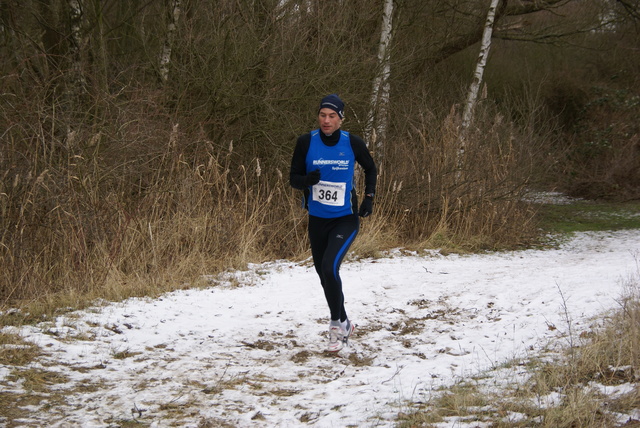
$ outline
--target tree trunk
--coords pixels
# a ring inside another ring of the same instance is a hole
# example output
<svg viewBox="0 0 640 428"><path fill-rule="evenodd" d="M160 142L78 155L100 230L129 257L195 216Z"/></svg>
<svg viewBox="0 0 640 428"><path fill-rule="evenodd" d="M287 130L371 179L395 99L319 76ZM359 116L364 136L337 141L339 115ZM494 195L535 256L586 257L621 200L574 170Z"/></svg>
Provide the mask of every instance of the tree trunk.
<svg viewBox="0 0 640 428"><path fill-rule="evenodd" d="M392 20L394 8L393 0L385 0L378 54L378 62L379 68L378 73L374 81L370 104L370 109L365 130L365 135L366 139L380 155L385 144L388 119L388 111L390 87L389 79L391 71L390 62L390 53L389 48L392 37Z"/></svg>
<svg viewBox="0 0 640 428"><path fill-rule="evenodd" d="M167 33L164 44L159 63L160 71L160 78L163 83L167 83L169 76L169 67L171 60L171 56L172 48L178 21L181 11L181 0L172 0L171 5L172 3L171 13L167 29Z"/></svg>
<svg viewBox="0 0 640 428"><path fill-rule="evenodd" d="M97 83L102 91L108 92L108 71L109 67L108 63L109 59L106 42L105 31L105 18L104 13L103 0L93 0L94 15L95 17L94 33L92 39L92 49L94 53L95 60L95 78Z"/></svg>
<svg viewBox="0 0 640 428"><path fill-rule="evenodd" d="M83 15L82 6L79 0L69 0L68 3L70 9L69 13L71 34L70 42L71 73L70 82L70 89L78 95L85 92L86 88L86 80L82 68L82 54L83 42L82 25Z"/></svg>
<svg viewBox="0 0 640 428"><path fill-rule="evenodd" d="M483 79L483 75L490 49L492 35L496 9L500 0L492 0L487 16L482 39L480 51L475 70L473 79L469 89L462 120L460 131L459 147L457 157L458 172L462 169L464 161L464 154L466 147L466 137L467 131L473 119L473 114L477 100L478 92Z"/></svg>

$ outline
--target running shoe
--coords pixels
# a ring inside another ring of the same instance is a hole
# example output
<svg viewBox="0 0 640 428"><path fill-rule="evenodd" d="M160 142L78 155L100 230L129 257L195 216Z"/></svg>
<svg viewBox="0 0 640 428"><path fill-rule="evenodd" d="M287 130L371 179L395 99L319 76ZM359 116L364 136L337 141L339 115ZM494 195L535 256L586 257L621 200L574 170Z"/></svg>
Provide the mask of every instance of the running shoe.
<svg viewBox="0 0 640 428"><path fill-rule="evenodd" d="M343 346L344 330L339 326L330 326L329 333L329 343L327 349L328 352L337 352L341 350Z"/></svg>

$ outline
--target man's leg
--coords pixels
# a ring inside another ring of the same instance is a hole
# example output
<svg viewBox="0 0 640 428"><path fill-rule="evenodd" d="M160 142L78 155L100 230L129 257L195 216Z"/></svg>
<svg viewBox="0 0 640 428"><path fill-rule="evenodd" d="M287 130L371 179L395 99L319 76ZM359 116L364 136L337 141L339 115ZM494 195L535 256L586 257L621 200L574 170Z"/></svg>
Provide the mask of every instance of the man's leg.
<svg viewBox="0 0 640 428"><path fill-rule="evenodd" d="M339 272L341 264L351 245L354 241L359 230L359 220L356 215L338 218L333 220L331 227L326 230L326 247L324 251L320 268L322 273L324 292L330 309L332 321L347 321L347 314L344 305L344 298L341 279Z"/></svg>

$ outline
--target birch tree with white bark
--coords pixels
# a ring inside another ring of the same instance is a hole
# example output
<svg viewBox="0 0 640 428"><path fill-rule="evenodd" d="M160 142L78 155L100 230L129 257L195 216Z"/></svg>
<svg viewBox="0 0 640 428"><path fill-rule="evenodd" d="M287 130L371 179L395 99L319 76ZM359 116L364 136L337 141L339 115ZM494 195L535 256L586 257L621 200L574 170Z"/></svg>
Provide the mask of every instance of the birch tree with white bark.
<svg viewBox="0 0 640 428"><path fill-rule="evenodd" d="M489 9L485 23L481 44L480 52L477 61L472 81L470 85L464 110L460 130L459 149L458 147L457 161L458 171L461 171L464 161L464 155L466 147L466 136L471 123L473 119L474 110L477 103L478 93L483 80L483 76L487 61L491 45L491 40L497 7L500 0L492 0Z"/></svg>
<svg viewBox="0 0 640 428"><path fill-rule="evenodd" d="M167 32L159 62L159 68L160 78L163 83L167 83L169 76L169 68L171 60L172 49L177 28L177 24L181 13L181 0L172 0L170 17L167 28Z"/></svg>
<svg viewBox="0 0 640 428"><path fill-rule="evenodd" d="M367 120L365 131L366 140L370 142L375 150L381 154L386 138L386 134L388 123L388 110L390 91L390 84L389 80L391 72L390 53L390 46L392 38L394 4L393 0L384 0L384 6L382 19L380 41L378 47L378 72L374 80L370 103L370 108Z"/></svg>
<svg viewBox="0 0 640 428"><path fill-rule="evenodd" d="M82 69L82 63L81 56L83 45L83 33L82 29L83 11L83 6L79 0L68 0L69 10L69 18L71 30L70 45L70 54L72 63L71 68L71 80L70 85L73 92L84 92L86 85L86 81Z"/></svg>

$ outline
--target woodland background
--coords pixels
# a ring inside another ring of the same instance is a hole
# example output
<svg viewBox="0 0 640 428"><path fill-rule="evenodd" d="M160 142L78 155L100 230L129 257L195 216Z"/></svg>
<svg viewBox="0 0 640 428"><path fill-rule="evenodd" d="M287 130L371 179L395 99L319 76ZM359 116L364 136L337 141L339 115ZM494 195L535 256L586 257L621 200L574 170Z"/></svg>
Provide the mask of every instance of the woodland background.
<svg viewBox="0 0 640 428"><path fill-rule="evenodd" d="M396 246L464 251L532 245L537 233L535 207L525 201L528 191L556 189L577 197L631 200L640 198L640 8L635 0L501 0L498 5L491 49L462 164L457 162L461 114L476 62L490 0L395 0L388 57L382 63L378 57L384 2L368 0L134 0L1 0L0 13L0 309L29 304L48 308L71 306L96 298L114 299L161 292L197 282L201 275L271 259L302 259L309 256L300 195L288 185L289 162L297 136L315 127L319 98L335 91L347 102L344 129L368 137L380 174L374 216L365 220L353 252L364 256ZM373 108L372 87L384 64L390 68L384 112ZM367 127L373 121L384 124L383 132L373 135Z"/></svg>

